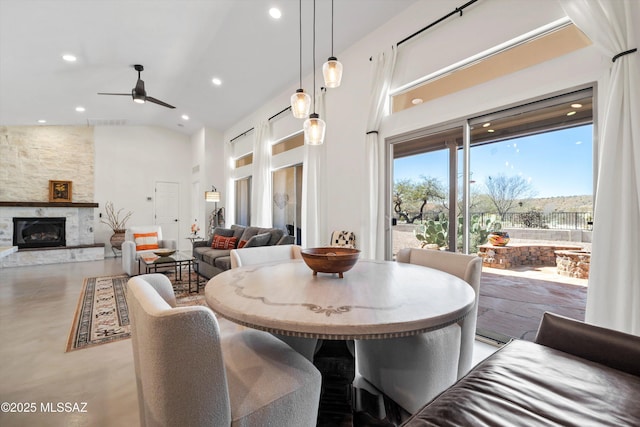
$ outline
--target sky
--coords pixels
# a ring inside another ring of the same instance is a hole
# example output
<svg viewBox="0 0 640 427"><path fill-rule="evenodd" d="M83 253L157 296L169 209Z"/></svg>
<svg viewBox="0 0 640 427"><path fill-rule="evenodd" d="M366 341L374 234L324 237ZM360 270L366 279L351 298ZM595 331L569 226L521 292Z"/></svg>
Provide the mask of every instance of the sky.
<svg viewBox="0 0 640 427"><path fill-rule="evenodd" d="M478 193L486 193L485 183L488 177L500 174L510 175L520 175L530 183L537 197L548 197L582 195L593 195L593 175L592 124L578 127L513 139L471 148L471 161L472 185L479 186ZM438 178L444 184L448 183L448 150L434 152L394 160L394 182L404 179L419 181L421 175ZM463 155L459 151L459 159Z"/></svg>

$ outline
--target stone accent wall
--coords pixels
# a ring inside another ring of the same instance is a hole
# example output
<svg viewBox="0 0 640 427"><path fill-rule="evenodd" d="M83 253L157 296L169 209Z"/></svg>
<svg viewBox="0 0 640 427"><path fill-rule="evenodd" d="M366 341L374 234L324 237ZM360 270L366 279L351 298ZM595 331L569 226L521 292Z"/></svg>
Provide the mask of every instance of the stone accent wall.
<svg viewBox="0 0 640 427"><path fill-rule="evenodd" d="M94 202L94 146L93 127L67 126L0 126L0 201L39 202L49 200L49 180L57 180L72 181L72 202Z"/></svg>
<svg viewBox="0 0 640 427"><path fill-rule="evenodd" d="M581 246L566 246L519 244L510 244L502 247L486 244L480 246L478 254L483 260L483 266L501 269L508 269L515 266L522 265L531 265L552 266L556 266L556 250L581 250Z"/></svg>

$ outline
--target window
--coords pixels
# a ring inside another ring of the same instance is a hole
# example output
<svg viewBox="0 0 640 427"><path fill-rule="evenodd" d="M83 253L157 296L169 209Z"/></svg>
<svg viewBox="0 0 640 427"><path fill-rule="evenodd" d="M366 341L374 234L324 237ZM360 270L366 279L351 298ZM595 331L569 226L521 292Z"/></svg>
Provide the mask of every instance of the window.
<svg viewBox="0 0 640 427"><path fill-rule="evenodd" d="M287 230L289 235L295 236L296 244L301 245L301 210L303 165L299 164L294 166L284 168L274 171L272 176L273 190L273 227Z"/></svg>
<svg viewBox="0 0 640 427"><path fill-rule="evenodd" d="M235 224L249 226L251 222L250 211L251 213L251 191L252 177L246 177L246 178L235 180Z"/></svg>

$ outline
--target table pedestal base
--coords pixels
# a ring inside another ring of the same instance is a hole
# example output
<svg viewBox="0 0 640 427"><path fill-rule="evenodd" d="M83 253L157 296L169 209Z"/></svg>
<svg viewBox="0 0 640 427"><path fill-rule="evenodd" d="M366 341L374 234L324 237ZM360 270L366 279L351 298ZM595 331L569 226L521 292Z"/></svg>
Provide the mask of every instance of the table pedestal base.
<svg viewBox="0 0 640 427"><path fill-rule="evenodd" d="M319 350L314 357L314 364L322 374L322 387L317 427L330 427L353 426L353 389L352 385L355 375L355 359L349 350L345 341L325 340Z"/></svg>
<svg viewBox="0 0 640 427"><path fill-rule="evenodd" d="M377 390L360 377L354 384L355 374L355 364L352 341L339 341L325 340L319 350L314 357L314 364L322 374L322 389L319 408L317 427L392 427L398 426L410 416L393 401Z"/></svg>

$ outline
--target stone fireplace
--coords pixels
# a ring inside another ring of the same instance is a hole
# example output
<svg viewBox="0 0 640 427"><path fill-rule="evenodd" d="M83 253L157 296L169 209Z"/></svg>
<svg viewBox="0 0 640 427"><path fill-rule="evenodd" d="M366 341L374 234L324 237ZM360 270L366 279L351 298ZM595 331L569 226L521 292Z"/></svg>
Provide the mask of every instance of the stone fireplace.
<svg viewBox="0 0 640 427"><path fill-rule="evenodd" d="M96 244L94 237L94 210L98 207L98 203L58 203L36 202L0 202L0 247L18 246L18 251L10 255L0 259L0 267L14 267L18 266L99 260L104 259L104 243Z"/></svg>
<svg viewBox="0 0 640 427"><path fill-rule="evenodd" d="M37 248L66 246L66 217L48 217L44 218L32 217L13 217L13 245L20 249L27 248Z"/></svg>

